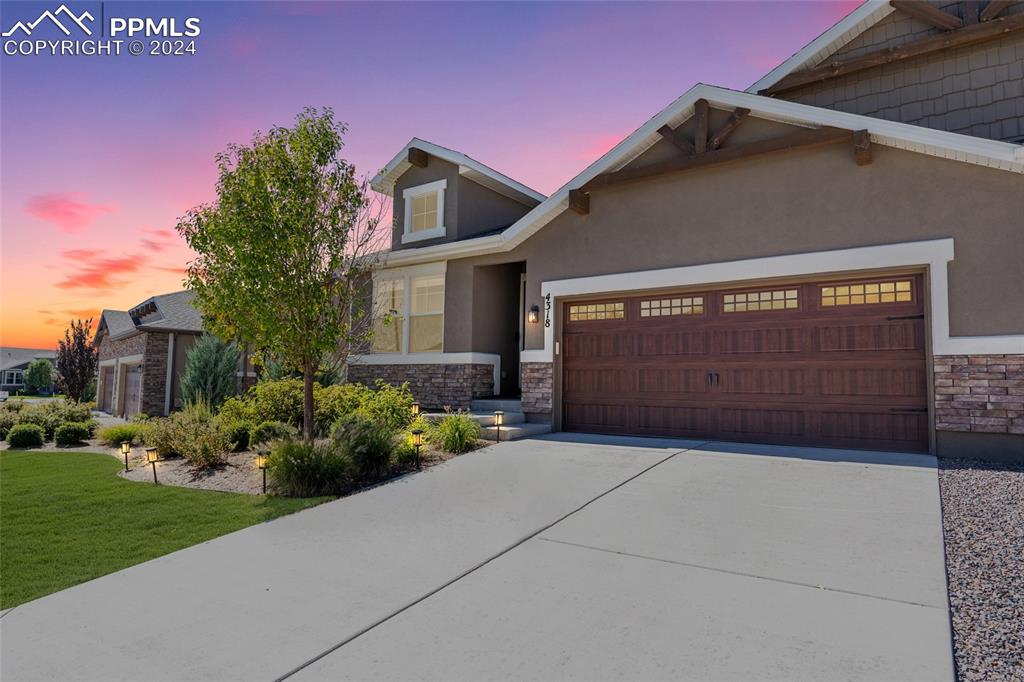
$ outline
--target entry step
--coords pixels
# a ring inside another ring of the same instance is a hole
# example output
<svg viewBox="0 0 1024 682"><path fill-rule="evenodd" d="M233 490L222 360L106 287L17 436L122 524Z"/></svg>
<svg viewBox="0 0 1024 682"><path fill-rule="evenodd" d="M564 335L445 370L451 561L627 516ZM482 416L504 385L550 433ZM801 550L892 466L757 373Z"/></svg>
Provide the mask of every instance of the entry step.
<svg viewBox="0 0 1024 682"><path fill-rule="evenodd" d="M551 428L550 424L538 423L518 423L507 426L503 425L500 429L500 436L501 442L523 439L544 434L551 432ZM484 427L482 437L486 440L496 440L498 433L498 428L494 426Z"/></svg>
<svg viewBox="0 0 1024 682"><path fill-rule="evenodd" d="M515 399L482 399L471 401L471 411L475 413L493 412L499 410L506 412L522 412L522 401Z"/></svg>
<svg viewBox="0 0 1024 682"><path fill-rule="evenodd" d="M486 411L488 412L474 410L468 414L478 423L484 427L494 426L494 411ZM512 425L522 423L526 421L525 414L520 411L505 411L503 418L503 425ZM443 418L447 413L441 412L423 413L424 417L429 420L437 420Z"/></svg>

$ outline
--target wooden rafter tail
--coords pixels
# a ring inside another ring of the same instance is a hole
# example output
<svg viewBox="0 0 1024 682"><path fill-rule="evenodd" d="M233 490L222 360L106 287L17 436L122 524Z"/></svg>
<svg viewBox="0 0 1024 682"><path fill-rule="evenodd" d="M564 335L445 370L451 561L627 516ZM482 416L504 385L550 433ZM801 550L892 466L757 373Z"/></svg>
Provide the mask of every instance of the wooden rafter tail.
<svg viewBox="0 0 1024 682"><path fill-rule="evenodd" d="M746 119L750 113L750 109L746 108L737 108L730 116L726 123L713 135L709 142L708 146L709 150L713 151L721 147L728 138Z"/></svg>
<svg viewBox="0 0 1024 682"><path fill-rule="evenodd" d="M959 18L920 0L890 0L890 5L894 8L942 30L954 30L962 27L965 23Z"/></svg>
<svg viewBox="0 0 1024 682"><path fill-rule="evenodd" d="M965 0L962 3L963 24L969 25L978 23L980 19L980 14L981 4L980 0Z"/></svg>
<svg viewBox="0 0 1024 682"><path fill-rule="evenodd" d="M694 104L694 149L696 154L700 154L707 151L709 115L709 104L706 99L700 98Z"/></svg>
<svg viewBox="0 0 1024 682"><path fill-rule="evenodd" d="M582 189L570 189L568 198L569 204L569 208L580 215L588 215L590 210L589 201L589 194Z"/></svg>
<svg viewBox="0 0 1024 682"><path fill-rule="evenodd" d="M673 129L667 125L665 125L658 129L658 133L674 145L686 155L693 155L695 152L693 146L680 129Z"/></svg>
<svg viewBox="0 0 1024 682"><path fill-rule="evenodd" d="M996 18L1000 14L1011 4L1012 0L990 0L980 14L980 19L982 22L986 22Z"/></svg>
<svg viewBox="0 0 1024 682"><path fill-rule="evenodd" d="M409 163L416 167L425 168L428 166L429 156L425 151L411 146L408 151L408 159Z"/></svg>
<svg viewBox="0 0 1024 682"><path fill-rule="evenodd" d="M618 171L597 176L585 184L580 190L588 192L594 189L627 183L672 173L686 171L708 166L752 158L760 156L802 148L807 148L843 142L850 143L853 131L829 127L801 131L779 137L724 148L686 157L679 157L643 166L626 168Z"/></svg>
<svg viewBox="0 0 1024 682"><path fill-rule="evenodd" d="M790 74L775 84L759 93L763 95L773 95L832 78L946 49L959 47L988 40L1024 29L1024 13L1001 17L929 37L916 40L897 46L877 51L845 61L833 61L811 69Z"/></svg>
<svg viewBox="0 0 1024 682"><path fill-rule="evenodd" d="M857 165L862 166L870 164L872 160L870 133L866 130L858 130L853 133L854 158Z"/></svg>

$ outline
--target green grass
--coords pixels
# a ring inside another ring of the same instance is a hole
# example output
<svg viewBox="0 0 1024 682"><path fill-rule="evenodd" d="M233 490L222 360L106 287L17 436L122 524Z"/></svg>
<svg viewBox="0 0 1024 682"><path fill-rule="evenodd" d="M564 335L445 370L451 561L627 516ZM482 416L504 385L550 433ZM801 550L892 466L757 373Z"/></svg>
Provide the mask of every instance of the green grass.
<svg viewBox="0 0 1024 682"><path fill-rule="evenodd" d="M6 608L254 524L319 504L329 498L300 499L245 495L132 482L118 477L119 461L104 454L7 450L0 452L0 608Z"/></svg>

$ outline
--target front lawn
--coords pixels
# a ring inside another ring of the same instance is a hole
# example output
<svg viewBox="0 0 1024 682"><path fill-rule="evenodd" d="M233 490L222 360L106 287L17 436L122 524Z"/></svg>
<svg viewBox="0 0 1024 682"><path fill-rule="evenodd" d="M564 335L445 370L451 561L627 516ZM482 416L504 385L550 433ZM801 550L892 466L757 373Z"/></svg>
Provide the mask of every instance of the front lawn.
<svg viewBox="0 0 1024 682"><path fill-rule="evenodd" d="M8 451L0 452L0 608L6 608L263 521L319 504L329 498L299 499L245 495L130 482L117 476L121 463L108 455L68 452Z"/></svg>

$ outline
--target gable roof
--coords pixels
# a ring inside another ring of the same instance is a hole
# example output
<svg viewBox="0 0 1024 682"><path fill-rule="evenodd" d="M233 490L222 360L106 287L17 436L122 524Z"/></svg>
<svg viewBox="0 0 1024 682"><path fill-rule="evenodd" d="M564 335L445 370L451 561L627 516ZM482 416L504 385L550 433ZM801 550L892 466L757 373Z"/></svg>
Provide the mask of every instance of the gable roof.
<svg viewBox="0 0 1024 682"><path fill-rule="evenodd" d="M544 195L462 153L414 137L371 181L371 185L376 191L390 195L398 178L412 166L408 159L410 148L416 148L436 157L458 166L460 174L496 192L528 206L534 206L546 199Z"/></svg>
<svg viewBox="0 0 1024 682"><path fill-rule="evenodd" d="M836 52L864 31L883 19L895 10L887 0L866 0L864 3L763 77L746 89L747 93L756 93L772 86L793 72L814 67Z"/></svg>
<svg viewBox="0 0 1024 682"><path fill-rule="evenodd" d="M0 348L0 371L21 366L40 358L51 360L55 359L56 355L56 350L37 349L6 347Z"/></svg>
<svg viewBox="0 0 1024 682"><path fill-rule="evenodd" d="M829 126L850 130L867 130L873 143L944 158L1024 174L1024 146L927 128L802 104L699 83L653 117L511 226L500 234L444 244L389 252L385 266L393 266L512 250L568 208L568 190L581 186L598 175L620 169L641 155L663 138L657 130L664 125L675 127L691 117L697 100L706 99L712 107L728 109L743 107L751 110L751 115L782 123L805 127Z"/></svg>
<svg viewBox="0 0 1024 682"><path fill-rule="evenodd" d="M102 331L106 331L112 338L119 338L143 331L170 331L199 333L203 331L201 315L192 304L195 293L185 290L176 292L154 296L136 305L129 311L103 309L97 335Z"/></svg>

